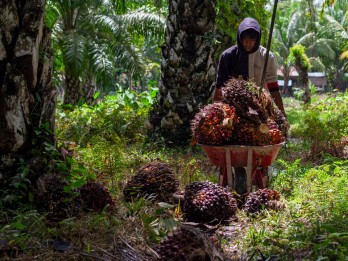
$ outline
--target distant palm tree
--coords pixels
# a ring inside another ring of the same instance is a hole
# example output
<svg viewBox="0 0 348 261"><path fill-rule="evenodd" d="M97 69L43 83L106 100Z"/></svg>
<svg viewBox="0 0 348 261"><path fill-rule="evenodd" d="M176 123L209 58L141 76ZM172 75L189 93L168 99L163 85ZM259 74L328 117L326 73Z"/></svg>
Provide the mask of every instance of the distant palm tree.
<svg viewBox="0 0 348 261"><path fill-rule="evenodd" d="M305 91L304 92L303 99L304 103L310 103L311 99L309 87L309 83L308 72L310 68L310 63L309 59L305 53L305 47L299 44L297 44L290 48L290 59L293 60L293 63L295 67L299 74L299 84L300 88Z"/></svg>
<svg viewBox="0 0 348 261"><path fill-rule="evenodd" d="M328 11L322 15L322 18L320 22L321 28L321 34L327 39L330 44L330 54L328 51L322 52L323 62L328 72L329 81L334 88L338 88L344 90L341 87L344 80L344 74L347 70L347 64L348 57L347 52L343 51L348 49L348 29L347 13L342 12L342 10L338 9L336 12L332 11ZM348 9L348 5L347 1L343 7L339 7ZM329 53L330 56L326 55Z"/></svg>
<svg viewBox="0 0 348 261"><path fill-rule="evenodd" d="M276 39L275 48L278 55L278 61L284 74L284 84L287 84L291 66L288 59L289 53L289 49L295 44L300 44L306 47L306 54L310 59L311 63L316 64L313 68L320 68L326 72L331 86L338 86L342 79L345 66L344 55L343 50L348 41L347 32L344 27L347 25L346 13L343 11L348 9L348 3L345 1L334 1L336 5L323 8L320 15L319 6L315 9L313 5L310 1L306 0L301 2L287 1L280 3L280 7L278 13L275 34ZM310 23L307 22L307 14L309 14L316 17L309 19ZM287 86L284 86L284 92L287 92ZM302 10L310 10L305 13Z"/></svg>
<svg viewBox="0 0 348 261"><path fill-rule="evenodd" d="M162 16L152 13L146 13L142 10L138 10L124 14L115 14L112 1L100 0L57 0L55 1L48 1L47 18L53 29L53 35L58 53L62 56L63 81L65 90L64 101L65 104L77 104L79 100L89 101L92 99L98 83L110 81L114 77L115 69L120 67L126 69L131 75L142 72L145 65L142 54L133 41L132 34L145 34L158 36L164 33L165 20Z"/></svg>
<svg viewBox="0 0 348 261"><path fill-rule="evenodd" d="M282 93L286 95L292 95L292 89L288 85L290 74L293 69L292 59L289 59L290 53L290 49L293 45L298 44L301 39L304 35L312 34L312 32L307 32L303 29L308 26L306 26L306 20L303 19L303 10L300 8L302 4L299 2L289 0L283 2L283 1L279 3L279 7L277 12L276 21L274 32L275 39L273 44L277 58L279 66L284 78L284 85Z"/></svg>

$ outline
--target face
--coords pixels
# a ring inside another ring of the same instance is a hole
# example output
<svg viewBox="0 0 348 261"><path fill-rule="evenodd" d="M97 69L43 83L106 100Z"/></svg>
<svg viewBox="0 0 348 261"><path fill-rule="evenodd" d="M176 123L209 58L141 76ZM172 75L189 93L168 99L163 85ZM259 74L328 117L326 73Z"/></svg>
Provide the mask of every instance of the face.
<svg viewBox="0 0 348 261"><path fill-rule="evenodd" d="M243 37L241 41L244 49L248 52L249 52L254 48L256 41L256 39L245 37Z"/></svg>

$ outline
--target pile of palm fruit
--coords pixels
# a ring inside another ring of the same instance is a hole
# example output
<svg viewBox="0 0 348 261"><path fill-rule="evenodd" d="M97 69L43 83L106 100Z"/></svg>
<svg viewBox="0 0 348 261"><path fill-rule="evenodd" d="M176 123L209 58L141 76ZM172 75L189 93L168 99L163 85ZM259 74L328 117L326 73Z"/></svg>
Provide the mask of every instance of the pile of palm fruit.
<svg viewBox="0 0 348 261"><path fill-rule="evenodd" d="M200 144L211 145L239 145L260 146L277 144L284 141L288 130L288 123L282 112L279 110L265 90L261 90L253 82L240 79L232 78L226 84L222 90L222 101L211 104L206 106L199 111L191 122L191 130L194 141Z"/></svg>
<svg viewBox="0 0 348 261"><path fill-rule="evenodd" d="M237 208L237 202L233 195L224 188L215 184L211 182L205 181L200 182L194 182L190 184L185 187L183 211L187 220L187 221L201 223L218 223L222 221L226 221L230 218L235 215Z"/></svg>
<svg viewBox="0 0 348 261"><path fill-rule="evenodd" d="M51 220L58 221L65 219L69 217L76 216L80 213L81 209L81 202L79 197L74 197L69 193L65 192L64 187L68 186L67 182L62 180L58 175L49 175L44 175L39 179L37 183L38 190L37 201L38 207L48 213L47 217Z"/></svg>
<svg viewBox="0 0 348 261"><path fill-rule="evenodd" d="M251 193L247 196L246 202L244 206L245 211L246 211L251 214L254 214L259 212L264 209L271 209L275 210L284 208L284 204L278 200L280 200L280 195L278 191L266 188L264 188Z"/></svg>
<svg viewBox="0 0 348 261"><path fill-rule="evenodd" d="M195 227L187 225L182 225L174 230L169 234L159 243L155 249L159 256L158 260L176 261L181 260L226 260L220 247L216 246L209 236L199 229Z"/></svg>
<svg viewBox="0 0 348 261"><path fill-rule="evenodd" d="M103 184L97 182L91 181L89 181L81 187L79 191L80 191L80 197L83 203L83 207L86 209L92 210L99 213L107 206L111 209L115 207L115 203L110 194L108 190Z"/></svg>
<svg viewBox="0 0 348 261"><path fill-rule="evenodd" d="M57 175L49 175L44 175L37 181L38 187L37 203L40 208L41 209L48 212L48 218L51 220L59 221L70 217L77 216L86 210L92 210L97 212L101 212L108 205L110 210L115 208L115 203L106 187L99 183L93 181L89 181L80 188L74 189L68 193L65 189L69 187L69 184Z"/></svg>
<svg viewBox="0 0 348 261"><path fill-rule="evenodd" d="M127 183L123 191L124 197L126 201L130 201L141 197L152 197L153 199L165 201L171 200L173 193L177 191L180 182L176 178L173 169L165 163L157 161L153 161L140 167L135 174L135 176L129 181Z"/></svg>

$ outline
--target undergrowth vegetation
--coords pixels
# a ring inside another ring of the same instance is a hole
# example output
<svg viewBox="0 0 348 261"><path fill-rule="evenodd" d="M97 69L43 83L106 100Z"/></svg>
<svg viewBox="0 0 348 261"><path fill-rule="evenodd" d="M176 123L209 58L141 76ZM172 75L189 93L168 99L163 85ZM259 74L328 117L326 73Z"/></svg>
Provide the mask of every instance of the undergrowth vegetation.
<svg viewBox="0 0 348 261"><path fill-rule="evenodd" d="M250 226L246 234L240 238L239 244L250 254L257 249L268 256L266 253L279 256L281 260L301 260L305 259L316 260L345 260L348 253L348 235L347 231L348 225L347 219L348 211L348 204L346 200L348 196L348 190L346 185L348 172L348 160L342 160L326 155L324 163L316 167L299 168L299 160L292 163L281 162L285 168L277 176L272 185L274 189L281 191L285 198L287 207L284 211L274 212L266 212L256 219L249 219Z"/></svg>
<svg viewBox="0 0 348 261"><path fill-rule="evenodd" d="M40 213L27 204L20 210L0 209L0 254L8 258L22 256L26 257L35 256L40 260L56 260L82 258L90 260L96 257L115 260L117 254L122 255L122 246L129 250L136 251L139 256L138 260L147 260L145 256L153 256L152 248L166 235L182 222L181 202L154 202L151 196L128 202L124 201L122 191L126 183L142 165L154 160L165 162L172 167L179 182L180 190L193 181L207 180L217 183L218 168L211 165L200 147L167 148L160 143L147 142L147 129L144 127L155 93L146 92L140 95L133 93L122 93L107 97L94 106L82 106L72 109L60 107L57 111L56 123L58 146L66 150L65 171L69 173L71 190L81 186L88 180L94 179L106 185L116 202L117 213L110 213L107 206L99 213L91 213L78 217L72 217L53 223L47 220L47 213ZM237 213L237 218L229 225L236 229L232 236L221 233L219 240L229 258L233 260L267 258L275 257L279 260L344 260L348 254L348 189L346 185L348 172L347 146L348 126L348 94L338 94L322 99L314 97L312 105L305 108L296 101L285 99L287 115L291 127L289 138L272 166L270 187L279 191L287 208L279 211L265 210L255 216L250 216L240 209ZM2 242L8 242L7 250Z"/></svg>

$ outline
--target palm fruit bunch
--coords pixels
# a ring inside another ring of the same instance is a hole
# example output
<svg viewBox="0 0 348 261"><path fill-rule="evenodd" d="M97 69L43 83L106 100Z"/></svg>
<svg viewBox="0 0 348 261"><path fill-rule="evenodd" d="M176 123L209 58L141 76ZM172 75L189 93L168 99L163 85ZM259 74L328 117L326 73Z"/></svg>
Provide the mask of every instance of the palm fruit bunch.
<svg viewBox="0 0 348 261"><path fill-rule="evenodd" d="M38 206L48 213L48 218L51 220L62 220L66 218L78 215L82 211L81 200L72 193L68 193L64 191L64 187L68 186L68 183L62 180L59 176L55 175L47 174L38 179L37 184L37 202Z"/></svg>
<svg viewBox="0 0 348 261"><path fill-rule="evenodd" d="M244 79L231 78L225 85L222 89L222 101L225 103L235 107L238 115L242 116L252 122L258 123L265 122L267 113L265 109L262 105L261 100L265 106L269 103L266 95L260 95L257 86L253 82L242 80Z"/></svg>
<svg viewBox="0 0 348 261"><path fill-rule="evenodd" d="M232 137L233 129L234 125L238 122L238 118L236 115L234 107L227 104L221 103L214 103L206 106L199 111L191 122L191 130L196 142L202 144L219 145L229 143Z"/></svg>
<svg viewBox="0 0 348 261"><path fill-rule="evenodd" d="M82 202L85 209L89 209L99 213L107 206L108 206L112 209L114 208L115 204L107 188L103 185L99 183L93 181L89 181L81 187L79 191L80 193L80 198Z"/></svg>
<svg viewBox="0 0 348 261"><path fill-rule="evenodd" d="M268 118L267 121L267 125L269 129L268 132L268 139L269 137L268 143L271 145L280 143L284 141L284 134L277 123L272 118Z"/></svg>
<svg viewBox="0 0 348 261"><path fill-rule="evenodd" d="M269 93L264 90L262 91L252 82L241 79L231 78L222 89L222 102L218 102L206 106L197 113L194 119L191 123L192 136L198 143L208 145L238 145L261 146L277 144L283 142L287 133L289 125L284 116L271 99Z"/></svg>
<svg viewBox="0 0 348 261"><path fill-rule="evenodd" d="M236 214L237 206L237 202L230 192L229 193L226 189L211 182L204 181L202 182L194 182L190 184L185 187L184 196L183 212L185 213L185 218L189 221L200 223L207 223L209 222L214 223L227 220Z"/></svg>
<svg viewBox="0 0 348 261"><path fill-rule="evenodd" d="M248 213L253 214L259 212L264 209L280 209L284 207L284 205L279 201L280 199L280 195L278 191L267 188L263 188L251 193L247 196L246 201L244 208Z"/></svg>
<svg viewBox="0 0 348 261"><path fill-rule="evenodd" d="M260 92L259 88L252 82L241 79L231 78L222 90L222 98L223 102L235 107L237 114L241 120L235 125L235 129L232 140L234 145L254 145L258 146L278 144L284 141L287 130L286 125L286 120L283 114L272 101L269 96L264 90Z"/></svg>
<svg viewBox="0 0 348 261"><path fill-rule="evenodd" d="M207 235L197 228L187 225L182 225L174 230L169 234L156 246L155 250L159 256L158 260L175 261L198 260L225 260L222 252L220 248L216 247L208 235Z"/></svg>
<svg viewBox="0 0 348 261"><path fill-rule="evenodd" d="M144 165L138 169L134 177L129 181L127 183L123 191L124 197L126 201L130 201L134 198L153 196L155 200L168 201L172 199L172 194L177 191L179 185L179 181L175 178L174 170L165 163L157 161L153 161Z"/></svg>

